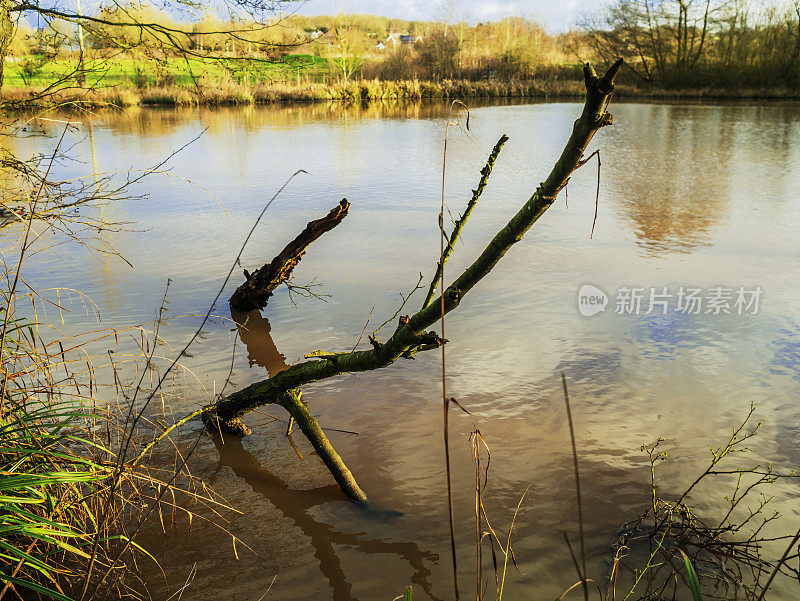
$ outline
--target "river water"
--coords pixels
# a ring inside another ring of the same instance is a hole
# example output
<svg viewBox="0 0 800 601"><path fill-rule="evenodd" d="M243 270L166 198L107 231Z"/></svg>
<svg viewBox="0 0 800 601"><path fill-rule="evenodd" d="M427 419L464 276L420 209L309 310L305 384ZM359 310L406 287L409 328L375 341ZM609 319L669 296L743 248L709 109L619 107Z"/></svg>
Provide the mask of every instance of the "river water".
<svg viewBox="0 0 800 601"><path fill-rule="evenodd" d="M576 505L570 441L559 374L564 371L569 385L581 471L589 574L603 582L619 527L648 508L650 465L640 447L661 437L669 458L658 466L659 493L670 498L685 489L709 462L708 445L721 445L755 402L755 419L767 418L748 455L734 457L729 467L770 463L784 473L800 465L800 270L800 169L800 106L788 104L615 103L613 127L602 129L589 149L601 148L599 204L592 238L597 174L594 160L573 176L567 192L446 320L448 390L469 413L452 409L451 434L456 532L464 598L475 597L474 470L468 436L477 427L491 449L491 467L483 501L495 529L504 539L520 497L530 487L516 518L513 546L519 570L509 566L504 596L511 599L552 599L577 580L562 533L577 541ZM171 153L201 135L135 189L149 197L102 207L103 219L127 223L123 231L98 234L131 263L68 244L33 257L25 275L34 286L76 289L90 297L98 310L85 309L75 294L62 326L68 334L100 327L120 328L154 319L169 277L169 320L160 334L175 347L189 338L214 297L256 216L289 176L304 169L275 200L245 250L240 264L251 271L272 258L310 220L320 217L346 196L353 206L344 222L313 245L295 272L296 284L313 282L324 299L291 298L283 288L262 314L251 314L231 363L236 328L232 321L216 320L186 360L198 380L185 376L163 408L176 418L209 402L233 369L232 390L263 378L315 349L335 351L369 347L366 335L393 315L422 274L425 287L437 263L443 141L450 105L320 105L186 110L133 109L86 116L65 138L78 160L55 165L59 177L87 176L155 166ZM145 535L174 589L196 571L182 599L261 599L280 599L391 600L412 584L416 600L453 598L441 427L440 354L432 351L376 372L349 375L308 387L303 396L323 426L359 433L329 431L332 441L374 504L368 511L349 504L298 431L287 441L285 415L275 406L245 419L255 434L220 446L204 436L192 459L193 472L207 479L242 515L226 514L227 525L255 554L206 523L166 525L167 536ZM500 104L473 107L450 118L445 198L453 217L460 213L496 140L504 133L510 137L449 265L446 281L465 268L545 178L581 109L577 103ZM784 517L770 534L793 533L800 525L799 482L782 481L765 490ZM723 513L733 484L728 477L701 487L689 499L698 514L712 521ZM52 150L56 138L33 137L15 142L21 154ZM768 599L797 599L797 585L783 580ZM238 266L215 314L228 319L226 299L243 277ZM166 589L156 567L143 565L157 599ZM425 293L418 290L401 313L415 312ZM38 126L57 136L60 125L42 121ZM195 420L184 431L188 441L201 428ZM95 349L100 356L113 344L106 340ZM783 542L767 549L773 556L784 550ZM484 572L495 590L489 559Z"/></svg>

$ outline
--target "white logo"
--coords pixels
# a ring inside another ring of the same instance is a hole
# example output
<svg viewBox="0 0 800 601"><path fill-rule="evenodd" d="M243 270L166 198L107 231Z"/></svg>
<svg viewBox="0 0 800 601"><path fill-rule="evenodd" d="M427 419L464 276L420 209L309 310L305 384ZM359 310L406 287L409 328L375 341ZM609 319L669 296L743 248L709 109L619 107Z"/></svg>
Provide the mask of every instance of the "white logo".
<svg viewBox="0 0 800 601"><path fill-rule="evenodd" d="M604 311L609 301L608 295L602 290L592 285L587 284L580 287L578 294L578 307L581 315L588 317Z"/></svg>

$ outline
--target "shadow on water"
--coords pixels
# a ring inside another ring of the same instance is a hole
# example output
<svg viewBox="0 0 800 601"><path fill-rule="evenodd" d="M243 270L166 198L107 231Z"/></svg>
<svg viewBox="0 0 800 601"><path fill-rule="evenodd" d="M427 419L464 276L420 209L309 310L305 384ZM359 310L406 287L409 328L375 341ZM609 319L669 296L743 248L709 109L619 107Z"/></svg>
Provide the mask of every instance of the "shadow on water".
<svg viewBox="0 0 800 601"><path fill-rule="evenodd" d="M302 531L312 546L322 574L328 581L335 601L353 601L352 585L343 568L336 548L354 550L368 555L393 554L405 561L412 569L411 583L420 587L427 597L439 601L432 591L431 573L424 562L438 563L438 554L422 550L413 542L399 542L376 539L363 539L361 533L339 532L331 525L317 519L312 513L315 508L331 502L341 502L345 500L337 484L308 489L293 489L281 478L263 467L255 455L245 449L240 438L213 433L211 437L219 454L219 460L209 479L212 485L224 467L230 467L236 476L244 480L256 494L261 495ZM288 367L284 357L278 350L270 334L270 322L257 311L247 313L233 313L232 318L238 323L240 336L247 348L250 365L264 366L270 376ZM358 508L353 506L362 520L383 521L400 518L400 513L383 511L374 507Z"/></svg>
<svg viewBox="0 0 800 601"><path fill-rule="evenodd" d="M248 312L241 312L231 311L232 318L237 325L239 336L248 351L248 361L250 366L257 365L265 368L270 378L289 367L283 354L279 352L271 336L271 324L258 310Z"/></svg>
<svg viewBox="0 0 800 601"><path fill-rule="evenodd" d="M343 569L336 550L337 546L358 551L367 554L394 554L406 561L413 570L411 583L419 586L430 599L439 600L432 593L430 580L431 572L425 565L425 561L435 562L439 559L437 554L421 550L414 542L392 542L375 539L363 540L360 534L335 531L332 526L314 518L311 512L316 507L325 503L344 500L342 494L337 485L329 485L312 489L296 490L289 487L282 479L262 467L256 457L244 448L240 439L233 437L213 435L214 443L219 452L219 462L210 480L212 484L222 467L229 467L257 493L263 496L297 526L308 537L321 571L331 587L334 601L347 601L355 599L352 593L352 586ZM384 516L387 513L367 513L367 517Z"/></svg>

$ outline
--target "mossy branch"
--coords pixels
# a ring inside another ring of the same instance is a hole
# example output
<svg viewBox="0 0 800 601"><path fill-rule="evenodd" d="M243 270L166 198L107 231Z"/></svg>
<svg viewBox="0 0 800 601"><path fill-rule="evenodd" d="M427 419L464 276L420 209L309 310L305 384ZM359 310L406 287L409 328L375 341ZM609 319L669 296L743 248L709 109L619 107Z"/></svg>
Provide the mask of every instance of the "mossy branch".
<svg viewBox="0 0 800 601"><path fill-rule="evenodd" d="M494 164L499 153L508 138L504 133L494 147L485 165L481 171L481 178L476 189L472 191L472 196L466 207L464 212L460 218L455 222L455 225L444 251L438 263L436 272L422 306L423 309L430 304L441 281L445 264L454 250L455 244L459 237L472 211L486 186Z"/></svg>
<svg viewBox="0 0 800 601"><path fill-rule="evenodd" d="M440 298L430 302L412 317L401 317L396 330L385 343L375 342L370 350L328 354L294 365L266 380L254 383L209 407L206 419L243 433L247 430L238 419L261 405L276 403L299 413L296 403L286 401L296 396L296 389L304 385L350 372L370 371L390 365L402 356L412 354L418 350L435 348L445 342L434 333L425 331L441 317L442 305L446 314L456 308L466 293L485 277L512 246L521 240L527 231L553 203L560 190L566 185L572 173L580 166L587 146L599 128L612 124L612 116L606 110L614 91L614 80L622 64L621 58L611 66L603 77L598 77L589 63L584 66L586 98L582 113L575 123L571 135L550 174L513 218L497 234L476 260L444 292L444 303ZM346 494L358 502L364 500L363 492L346 484L352 477L331 447L314 443L313 432L316 420L308 413L308 432L303 429L317 450Z"/></svg>

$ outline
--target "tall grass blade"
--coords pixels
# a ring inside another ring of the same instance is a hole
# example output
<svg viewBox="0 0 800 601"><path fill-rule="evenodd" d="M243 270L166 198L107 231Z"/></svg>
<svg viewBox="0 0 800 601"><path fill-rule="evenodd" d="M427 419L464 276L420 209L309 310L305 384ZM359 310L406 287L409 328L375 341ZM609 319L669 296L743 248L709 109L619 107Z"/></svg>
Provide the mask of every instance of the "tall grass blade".
<svg viewBox="0 0 800 601"><path fill-rule="evenodd" d="M690 559L683 550L679 550L682 556L687 571L687 575L691 592L693 597L693 601L703 601L703 596L701 592L698 578Z"/></svg>

